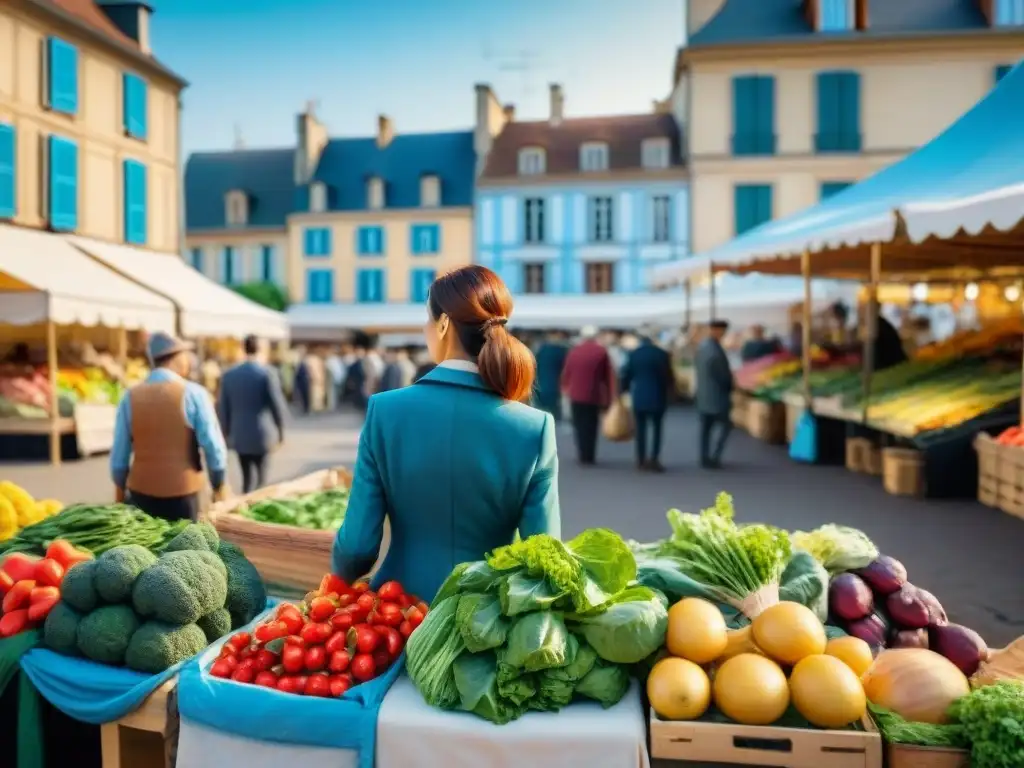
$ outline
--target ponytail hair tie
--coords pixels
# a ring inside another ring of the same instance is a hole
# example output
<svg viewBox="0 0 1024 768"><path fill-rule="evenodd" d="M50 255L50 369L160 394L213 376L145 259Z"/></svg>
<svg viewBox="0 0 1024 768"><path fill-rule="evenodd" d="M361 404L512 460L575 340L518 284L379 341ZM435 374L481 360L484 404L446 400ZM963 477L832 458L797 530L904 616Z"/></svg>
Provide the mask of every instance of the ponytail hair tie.
<svg viewBox="0 0 1024 768"><path fill-rule="evenodd" d="M486 332L491 330L496 327L500 326L504 326L508 323L508 318L503 316L491 317L482 324L482 330Z"/></svg>

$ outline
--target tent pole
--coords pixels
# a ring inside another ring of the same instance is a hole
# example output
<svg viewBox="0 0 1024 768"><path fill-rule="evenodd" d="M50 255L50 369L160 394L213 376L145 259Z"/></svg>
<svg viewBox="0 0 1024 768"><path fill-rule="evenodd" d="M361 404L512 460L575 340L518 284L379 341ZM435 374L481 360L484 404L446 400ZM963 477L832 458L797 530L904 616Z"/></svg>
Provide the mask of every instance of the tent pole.
<svg viewBox="0 0 1024 768"><path fill-rule="evenodd" d="M710 282L709 287L709 321L712 321L716 319L716 302L717 296L714 267L712 263L709 267Z"/></svg>
<svg viewBox="0 0 1024 768"><path fill-rule="evenodd" d="M802 386L806 409L810 412L812 403L810 377L811 371L811 304L812 300L811 281L811 256L809 251L805 250L801 257L801 269L804 281L804 294L802 311L801 340L802 374Z"/></svg>
<svg viewBox="0 0 1024 768"><path fill-rule="evenodd" d="M878 306L878 288L881 276L881 243L875 243L871 245L870 258L870 279L867 314L864 331L863 374L863 402L862 423L867 425L872 376L875 364L874 353L875 348L874 341L877 334Z"/></svg>
<svg viewBox="0 0 1024 768"><path fill-rule="evenodd" d="M127 363L128 357L128 353L127 330L125 326L122 326L117 329L116 346L116 360L123 370Z"/></svg>
<svg viewBox="0 0 1024 768"><path fill-rule="evenodd" d="M688 277L684 282L684 295L685 299L684 322L685 327L689 332L691 323L692 290L691 282Z"/></svg>
<svg viewBox="0 0 1024 768"><path fill-rule="evenodd" d="M46 326L47 361L50 392L50 458L52 466L61 466L61 440L58 383L58 363L56 325L52 320L48 320Z"/></svg>

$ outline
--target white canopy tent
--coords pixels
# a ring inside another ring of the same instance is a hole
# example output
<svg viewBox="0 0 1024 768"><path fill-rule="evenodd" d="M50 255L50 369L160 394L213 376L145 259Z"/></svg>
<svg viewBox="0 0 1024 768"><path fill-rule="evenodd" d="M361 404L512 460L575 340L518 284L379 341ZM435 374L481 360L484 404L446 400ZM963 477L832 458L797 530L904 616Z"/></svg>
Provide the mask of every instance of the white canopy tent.
<svg viewBox="0 0 1024 768"><path fill-rule="evenodd" d="M171 302L119 275L82 253L61 237L50 233L0 224L0 274L7 276L9 290L0 289L0 323L22 326L50 322L59 325L101 326L138 330L174 332L176 310Z"/></svg>
<svg viewBox="0 0 1024 768"><path fill-rule="evenodd" d="M1024 182L988 190L977 194L951 199L907 204L900 210L908 238L915 243L920 243L930 238L949 239L960 233L976 236L989 228L1004 232L1012 230L1024 221Z"/></svg>
<svg viewBox="0 0 1024 768"><path fill-rule="evenodd" d="M179 331L184 336L192 338L243 338L250 334L274 341L288 339L288 323L284 314L267 309L208 279L189 266L177 254L163 254L144 249L112 244L77 236L68 236L68 240L76 247L123 276L169 299L179 309Z"/></svg>

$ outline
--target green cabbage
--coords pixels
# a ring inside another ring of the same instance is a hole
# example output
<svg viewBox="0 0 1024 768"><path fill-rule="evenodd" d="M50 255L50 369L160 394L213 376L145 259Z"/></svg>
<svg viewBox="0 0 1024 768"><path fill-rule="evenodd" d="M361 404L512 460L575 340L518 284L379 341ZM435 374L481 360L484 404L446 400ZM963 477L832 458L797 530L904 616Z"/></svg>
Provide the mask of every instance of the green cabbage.
<svg viewBox="0 0 1024 768"><path fill-rule="evenodd" d="M602 659L619 664L632 664L640 662L663 645L668 621L664 596L646 587L631 587L618 594L607 608L595 615L581 618L577 630L594 649Z"/></svg>

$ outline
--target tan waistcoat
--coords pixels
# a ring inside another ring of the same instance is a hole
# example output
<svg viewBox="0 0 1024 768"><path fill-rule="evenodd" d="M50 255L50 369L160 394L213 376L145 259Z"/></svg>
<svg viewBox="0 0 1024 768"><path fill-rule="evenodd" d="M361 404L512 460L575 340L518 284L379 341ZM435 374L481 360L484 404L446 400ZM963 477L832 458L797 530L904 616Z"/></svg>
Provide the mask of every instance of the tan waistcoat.
<svg viewBox="0 0 1024 768"><path fill-rule="evenodd" d="M202 464L196 435L186 422L184 412L185 382L170 381L136 385L127 395L131 400L131 429L133 448L133 459L127 482L128 490L159 498L179 497L199 492L203 486Z"/></svg>

